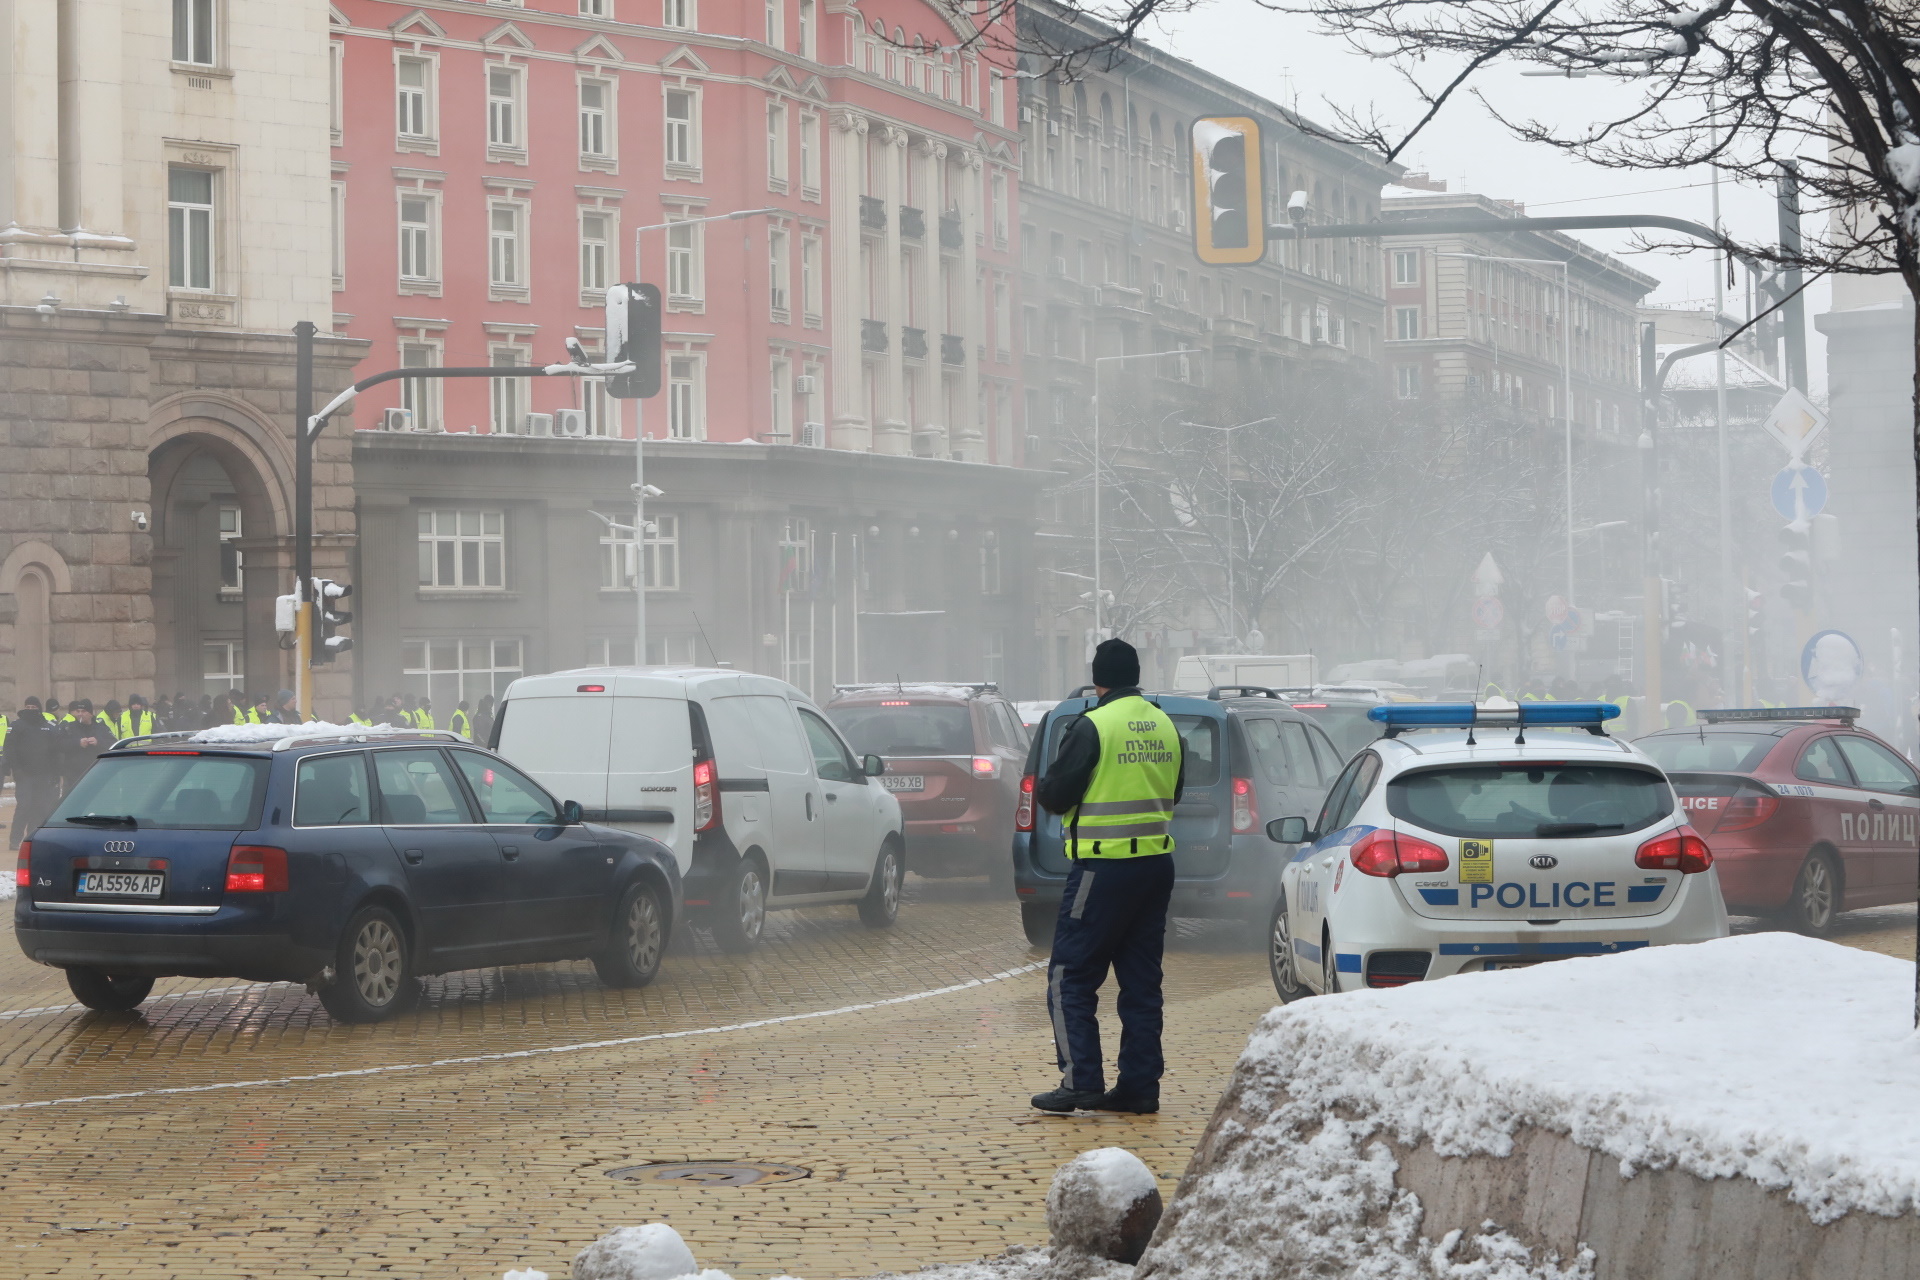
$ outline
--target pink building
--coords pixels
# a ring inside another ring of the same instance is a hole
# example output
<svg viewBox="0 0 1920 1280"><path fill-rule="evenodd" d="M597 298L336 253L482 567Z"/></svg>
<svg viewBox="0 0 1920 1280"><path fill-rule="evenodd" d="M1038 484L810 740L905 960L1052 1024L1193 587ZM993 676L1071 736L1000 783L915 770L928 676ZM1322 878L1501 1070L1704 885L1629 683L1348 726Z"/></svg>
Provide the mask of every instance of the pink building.
<svg viewBox="0 0 1920 1280"><path fill-rule="evenodd" d="M643 407L645 433L656 439L775 442L1018 464L1012 323L1017 217L1015 87L992 47L1012 44L1011 17L983 43L958 9L907 0L533 0L517 2L334 0L335 332L373 343L360 374L404 364L513 365L561 360L570 335L597 353L603 336L602 287L624 279L658 283L667 301L666 387ZM598 386L567 378L394 383L366 397L355 426L380 426L385 410L408 410L417 429L630 436L634 410L612 413ZM640 229L744 209L775 213L673 229Z"/></svg>

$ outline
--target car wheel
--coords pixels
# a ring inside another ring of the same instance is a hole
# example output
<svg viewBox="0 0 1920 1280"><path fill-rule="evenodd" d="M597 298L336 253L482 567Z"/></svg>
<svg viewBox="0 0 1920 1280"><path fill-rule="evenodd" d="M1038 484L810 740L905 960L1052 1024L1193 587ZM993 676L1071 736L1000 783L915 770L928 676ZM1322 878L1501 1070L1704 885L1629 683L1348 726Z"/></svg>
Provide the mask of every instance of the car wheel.
<svg viewBox="0 0 1920 1280"><path fill-rule="evenodd" d="M1050 947L1053 941L1058 917L1058 908L1047 904L1022 902L1020 907L1023 930L1028 941L1034 947Z"/></svg>
<svg viewBox="0 0 1920 1280"><path fill-rule="evenodd" d="M1337 994L1340 990L1340 982L1333 942L1329 931L1323 930L1322 949L1322 994Z"/></svg>
<svg viewBox="0 0 1920 1280"><path fill-rule="evenodd" d="M399 919L385 906L368 906L355 913L343 931L335 955L335 979L318 993L321 1003L336 1021L347 1023L373 1023L391 1018L411 1007L420 992L414 974L407 935Z"/></svg>
<svg viewBox="0 0 1920 1280"><path fill-rule="evenodd" d="M1313 990L1302 981L1297 969L1297 963L1287 916L1287 903L1283 890L1275 906L1268 933L1268 944L1270 975L1277 994L1282 1001L1288 1003L1313 995Z"/></svg>
<svg viewBox="0 0 1920 1280"><path fill-rule="evenodd" d="M125 1012L138 1007L150 994L155 981L152 977L116 976L92 968L70 968L65 971L70 990L76 999L88 1009L106 1012Z"/></svg>
<svg viewBox="0 0 1920 1280"><path fill-rule="evenodd" d="M712 927L714 939L724 951L745 952L757 946L763 937L767 908L767 879L760 863L754 857L742 858L718 906Z"/></svg>
<svg viewBox="0 0 1920 1280"><path fill-rule="evenodd" d="M889 928L897 921L904 875L904 865L896 845L891 840L883 846L876 862L874 876L867 894L860 902L858 908L861 920L868 926L874 928Z"/></svg>
<svg viewBox="0 0 1920 1280"><path fill-rule="evenodd" d="M605 985L618 988L636 988L648 985L658 974L666 944L665 913L657 890L645 883L635 883L623 894L613 914L611 929L606 948L592 960L598 976Z"/></svg>
<svg viewBox="0 0 1920 1280"><path fill-rule="evenodd" d="M1816 850L1808 856L1797 875L1790 900L1783 914L1789 927L1808 936L1825 937L1831 934L1840 906L1840 881L1838 869L1830 854Z"/></svg>

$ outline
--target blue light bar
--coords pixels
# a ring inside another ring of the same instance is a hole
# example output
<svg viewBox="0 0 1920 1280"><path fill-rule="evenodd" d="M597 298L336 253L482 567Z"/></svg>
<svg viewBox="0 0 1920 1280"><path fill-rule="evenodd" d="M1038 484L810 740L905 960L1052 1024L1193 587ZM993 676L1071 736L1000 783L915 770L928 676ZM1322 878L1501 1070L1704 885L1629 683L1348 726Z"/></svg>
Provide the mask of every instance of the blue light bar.
<svg viewBox="0 0 1920 1280"><path fill-rule="evenodd" d="M1617 718L1621 713L1621 708L1613 702L1589 702L1523 701L1517 705L1522 724L1586 726Z"/></svg>
<svg viewBox="0 0 1920 1280"><path fill-rule="evenodd" d="M1470 727L1476 723L1477 706L1471 703L1388 703L1370 707L1367 713L1369 719L1379 723L1403 727Z"/></svg>
<svg viewBox="0 0 1920 1280"><path fill-rule="evenodd" d="M1389 703L1370 707L1367 714L1370 720L1396 728L1433 727L1467 728L1493 725L1596 726L1621 714L1620 706L1610 702L1523 701L1512 708L1490 708L1468 703Z"/></svg>

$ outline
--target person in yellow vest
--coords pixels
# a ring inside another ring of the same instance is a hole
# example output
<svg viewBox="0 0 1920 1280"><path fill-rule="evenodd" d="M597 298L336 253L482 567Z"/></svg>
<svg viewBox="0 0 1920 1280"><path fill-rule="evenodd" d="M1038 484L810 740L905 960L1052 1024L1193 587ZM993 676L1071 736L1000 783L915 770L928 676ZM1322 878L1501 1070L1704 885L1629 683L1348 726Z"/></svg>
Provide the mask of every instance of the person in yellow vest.
<svg viewBox="0 0 1920 1280"><path fill-rule="evenodd" d="M468 738L472 738L472 723L469 711L469 702L462 700L457 703L456 710L450 715L448 728Z"/></svg>
<svg viewBox="0 0 1920 1280"><path fill-rule="evenodd" d="M434 730L437 726L431 708L430 698L423 696L418 699L417 709L413 712L413 720L416 727L423 730Z"/></svg>
<svg viewBox="0 0 1920 1280"><path fill-rule="evenodd" d="M252 724L269 724L278 722L267 695L261 693L253 698L251 709L247 712L244 723Z"/></svg>
<svg viewBox="0 0 1920 1280"><path fill-rule="evenodd" d="M130 697L124 710L120 709L117 702L109 702L104 720L117 740L154 733L156 728L155 718L142 695L135 694Z"/></svg>
<svg viewBox="0 0 1920 1280"><path fill-rule="evenodd" d="M1164 941L1174 876L1172 818L1184 784L1184 745L1170 717L1140 694L1140 657L1129 643L1113 637L1100 643L1092 658L1091 677L1099 701L1067 728L1058 757L1035 788L1036 800L1050 812L1062 815L1071 870L1066 881L1049 964L1048 1002L1062 1077L1059 1087L1031 1098L1034 1108L1055 1113L1090 1110L1151 1114L1157 1112L1164 1062L1162 1050ZM1119 988L1115 1006L1122 1026L1114 1087L1105 1088L1097 1015L1097 995L1111 969Z"/></svg>
<svg viewBox="0 0 1920 1280"><path fill-rule="evenodd" d="M372 719L362 710L356 709L349 713L349 723L358 726L370 727L373 723Z"/></svg>

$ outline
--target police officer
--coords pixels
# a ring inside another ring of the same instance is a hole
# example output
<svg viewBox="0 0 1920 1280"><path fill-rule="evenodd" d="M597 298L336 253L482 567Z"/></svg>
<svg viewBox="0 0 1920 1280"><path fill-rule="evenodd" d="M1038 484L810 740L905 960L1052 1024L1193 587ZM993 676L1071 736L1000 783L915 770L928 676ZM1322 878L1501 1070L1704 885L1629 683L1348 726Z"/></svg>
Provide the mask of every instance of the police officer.
<svg viewBox="0 0 1920 1280"><path fill-rule="evenodd" d="M143 695L137 693L130 695L126 707L117 723L113 727L119 738L127 738L154 733L158 728L154 712L149 709L147 701Z"/></svg>
<svg viewBox="0 0 1920 1280"><path fill-rule="evenodd" d="M448 728L469 738L473 737L469 704L466 700L462 700L457 703L456 709L449 718Z"/></svg>
<svg viewBox="0 0 1920 1280"><path fill-rule="evenodd" d="M433 730L437 728L431 705L430 699L423 695L418 700L418 707L413 713L413 721L416 727L422 730Z"/></svg>
<svg viewBox="0 0 1920 1280"><path fill-rule="evenodd" d="M1171 718L1141 696L1139 658L1132 645L1114 637L1099 644L1090 671L1099 702L1067 728L1059 755L1036 788L1036 798L1048 811L1062 815L1071 870L1064 888L1049 968L1048 1000L1062 1080L1058 1088L1032 1097L1032 1106L1051 1113L1084 1110L1155 1113L1164 1065L1161 1046L1164 936L1173 881L1171 815L1184 787L1184 747ZM1122 1027L1114 1088L1105 1089L1097 1017L1097 994L1111 968L1120 987L1115 1005Z"/></svg>

